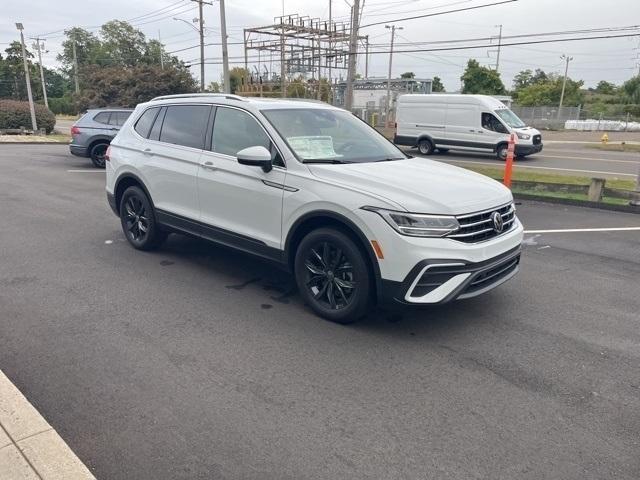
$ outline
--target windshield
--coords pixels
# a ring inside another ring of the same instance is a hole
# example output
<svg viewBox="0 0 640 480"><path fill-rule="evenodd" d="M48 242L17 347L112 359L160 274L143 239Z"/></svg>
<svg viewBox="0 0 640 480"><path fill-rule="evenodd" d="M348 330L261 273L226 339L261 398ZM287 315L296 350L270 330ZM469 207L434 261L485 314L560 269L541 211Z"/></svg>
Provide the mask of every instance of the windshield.
<svg viewBox="0 0 640 480"><path fill-rule="evenodd" d="M508 125L513 128L521 128L526 126L524 122L514 113L508 109L499 109L494 112Z"/></svg>
<svg viewBox="0 0 640 480"><path fill-rule="evenodd" d="M372 162L407 158L401 151L365 123L346 111L315 108L296 108L292 109L278 109L262 110L263 114L285 140L298 159L305 163L317 162L324 163L355 163Z"/></svg>

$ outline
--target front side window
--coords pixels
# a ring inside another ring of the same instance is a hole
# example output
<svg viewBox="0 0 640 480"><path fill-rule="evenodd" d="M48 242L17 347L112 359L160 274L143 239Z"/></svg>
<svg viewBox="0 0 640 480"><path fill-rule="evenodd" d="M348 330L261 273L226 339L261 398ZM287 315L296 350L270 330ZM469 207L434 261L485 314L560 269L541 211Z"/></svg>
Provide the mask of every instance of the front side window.
<svg viewBox="0 0 640 480"><path fill-rule="evenodd" d="M482 113L482 128L493 131L499 133L509 133L505 127L493 114L484 112L486 113Z"/></svg>
<svg viewBox="0 0 640 480"><path fill-rule="evenodd" d="M162 142L185 146L200 149L204 148L204 136L208 120L211 107L204 105L175 105L168 107L162 124L162 129L160 135L160 141Z"/></svg>
<svg viewBox="0 0 640 480"><path fill-rule="evenodd" d="M371 127L347 111L316 108L294 108L290 109L270 109L261 111L287 143L298 159L303 162L340 163L358 163L402 159L407 158L402 152Z"/></svg>
<svg viewBox="0 0 640 480"><path fill-rule="evenodd" d="M246 148L256 146L263 146L271 152L272 156L272 160L275 165L284 166L283 162L277 150L264 130L254 117L244 111L232 108L218 107L217 110L214 123L212 141L212 151L231 156L236 156L239 151Z"/></svg>
<svg viewBox="0 0 640 480"><path fill-rule="evenodd" d="M142 114L135 124L134 128L138 134L145 138L147 138L149 131L158 112L159 108L149 108Z"/></svg>

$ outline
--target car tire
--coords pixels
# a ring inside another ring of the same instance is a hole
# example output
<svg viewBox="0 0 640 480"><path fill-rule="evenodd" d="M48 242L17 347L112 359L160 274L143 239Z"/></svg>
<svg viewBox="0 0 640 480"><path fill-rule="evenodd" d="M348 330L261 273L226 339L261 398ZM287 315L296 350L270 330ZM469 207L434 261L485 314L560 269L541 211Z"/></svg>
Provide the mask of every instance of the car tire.
<svg viewBox="0 0 640 480"><path fill-rule="evenodd" d="M423 155L429 155L433 154L435 148L433 144L430 140L426 139L425 139L418 141L418 148L419 152Z"/></svg>
<svg viewBox="0 0 640 480"><path fill-rule="evenodd" d="M496 151L496 155L499 160L506 161L508 150L508 145L506 144L500 144L499 146L498 144Z"/></svg>
<svg viewBox="0 0 640 480"><path fill-rule="evenodd" d="M96 168L105 168L106 160L106 152L109 145L108 143L99 143L91 147L90 153L90 157L93 164Z"/></svg>
<svg viewBox="0 0 640 480"><path fill-rule="evenodd" d="M348 324L356 321L365 315L370 305L372 294L371 276L364 254L352 239L340 231L330 228L321 228L311 232L304 237L297 248L294 265L295 280L302 298L317 315L330 321L342 324Z"/></svg>
<svg viewBox="0 0 640 480"><path fill-rule="evenodd" d="M126 238L133 247L140 250L151 250L160 246L167 237L167 233L161 230L155 219L155 213L152 205L149 199L143 190L136 186L131 186L125 190L122 196L119 209L122 228Z"/></svg>

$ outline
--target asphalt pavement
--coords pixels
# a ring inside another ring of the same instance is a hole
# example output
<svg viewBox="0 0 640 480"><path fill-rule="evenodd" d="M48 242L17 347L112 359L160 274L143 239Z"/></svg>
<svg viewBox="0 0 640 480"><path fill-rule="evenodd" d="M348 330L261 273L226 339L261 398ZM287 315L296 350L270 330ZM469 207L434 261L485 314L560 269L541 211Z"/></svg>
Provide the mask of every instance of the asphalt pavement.
<svg viewBox="0 0 640 480"><path fill-rule="evenodd" d="M134 251L124 240L119 223L106 204L103 172L93 169L87 160L69 156L66 146L1 145L0 156L0 367L99 479L510 479L635 479L640 472L640 231L526 234L520 274L488 295L439 307L401 312L377 310L360 323L345 327L318 319L300 302L289 277L260 260L194 239L172 235L163 250L150 253ZM517 211L528 230L640 227L640 215L522 202Z"/></svg>
<svg viewBox="0 0 640 480"><path fill-rule="evenodd" d="M616 178L634 180L640 169L640 152L627 152L607 151L591 148L587 144L571 143L554 143L545 144L542 152L528 156L523 159L517 159L515 163L516 168L525 169L534 172L560 174L591 177ZM451 150L445 154L434 153L431 158L441 161L461 166L477 165L504 168L504 161L498 160L494 154L466 152ZM410 149L410 153L415 156L422 156L414 149Z"/></svg>

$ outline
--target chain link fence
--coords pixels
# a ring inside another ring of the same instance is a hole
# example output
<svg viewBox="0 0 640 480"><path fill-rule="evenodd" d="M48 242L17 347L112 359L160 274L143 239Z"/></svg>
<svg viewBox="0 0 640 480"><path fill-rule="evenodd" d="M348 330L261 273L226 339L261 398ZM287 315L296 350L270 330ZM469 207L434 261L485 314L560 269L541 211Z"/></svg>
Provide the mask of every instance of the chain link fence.
<svg viewBox="0 0 640 480"><path fill-rule="evenodd" d="M556 106L538 106L526 107L514 105L510 109L528 125L540 129L570 129L590 131L638 131L638 118L630 114L621 111L616 114L607 114L581 107L564 107L560 109Z"/></svg>

